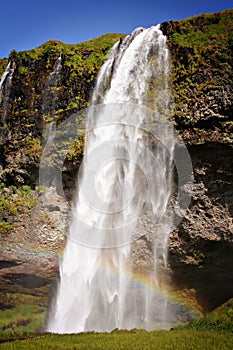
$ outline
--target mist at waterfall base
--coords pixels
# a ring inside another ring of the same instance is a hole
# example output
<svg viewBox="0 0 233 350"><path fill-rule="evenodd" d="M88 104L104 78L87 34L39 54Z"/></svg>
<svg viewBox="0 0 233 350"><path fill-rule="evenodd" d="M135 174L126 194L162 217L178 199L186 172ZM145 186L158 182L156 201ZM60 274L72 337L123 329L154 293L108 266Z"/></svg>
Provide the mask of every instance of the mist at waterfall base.
<svg viewBox="0 0 233 350"><path fill-rule="evenodd" d="M176 322L176 307L171 304L167 292L162 290L167 268L167 249L169 234L173 228L173 212L170 201L172 194L175 138L172 125L165 121L171 111L171 101L168 81L169 77L169 53L166 43L166 38L157 26L148 29L138 28L133 33L114 45L99 74L86 122L86 137L84 159L79 174L75 205L73 211L66 247L60 265L60 279L55 297L48 312L47 331L58 333L75 333L88 331L109 332L116 328L123 329L142 328L149 330L170 328L170 322ZM148 256L140 256L140 241L148 244ZM140 258L145 264L140 265Z"/></svg>

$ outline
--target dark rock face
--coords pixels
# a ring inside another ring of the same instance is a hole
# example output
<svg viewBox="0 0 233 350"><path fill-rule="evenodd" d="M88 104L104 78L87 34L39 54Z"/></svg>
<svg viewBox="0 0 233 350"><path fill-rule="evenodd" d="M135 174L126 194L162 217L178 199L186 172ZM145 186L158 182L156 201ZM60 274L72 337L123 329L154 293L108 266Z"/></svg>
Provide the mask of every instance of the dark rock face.
<svg viewBox="0 0 233 350"><path fill-rule="evenodd" d="M9 274L7 275L7 279L10 280L13 285L19 285L23 287L24 288L30 289L39 288L44 286L48 284L48 280L45 278L38 276L30 274L18 273L14 274Z"/></svg>
<svg viewBox="0 0 233 350"><path fill-rule="evenodd" d="M173 272L173 282L180 288L194 288L197 292L197 297L198 301L205 311L209 311L229 299L233 293L233 273L231 268L233 261L233 194L232 190L233 174L233 166L232 161L233 151L232 146L217 144L206 144L189 146L189 150L193 164L195 182L192 194L192 198L190 206L183 220L177 230L171 234L170 241L169 261Z"/></svg>
<svg viewBox="0 0 233 350"><path fill-rule="evenodd" d="M169 261L172 271L173 284L179 289L195 289L198 301L205 311L209 311L229 298L233 296L233 216L233 153L232 84L231 39L233 10L216 14L198 16L182 21L165 22L160 27L167 36L170 49L172 70L171 76L174 98L174 113L173 120L178 131L188 147L193 164L195 182L190 206L180 226L170 236ZM6 120L0 125L0 150L1 154L0 173L0 181L10 185L30 184L33 188L37 184L39 163L44 144L43 133L51 121L59 124L73 113L87 106L93 89L98 71L104 60L109 49L119 36L110 39L105 38L101 47L90 42L83 46L65 47L61 42L48 42L38 50L20 53L11 52L11 60L15 62L15 71L8 102ZM42 209L37 206L28 217L20 218L9 236L20 234L24 236L23 243L31 247L30 236L35 235L38 245L44 249L58 250L54 241L59 240L61 247L65 241L57 233L51 238L50 223L46 223L46 229L38 219L42 214ZM71 198L75 175L82 158L83 140L73 154L66 160L63 179L67 197ZM48 78L52 71L61 51L63 67L57 85L48 87ZM63 214L55 199L51 204L55 222L59 221ZM12 274L23 273L20 267L12 265ZM5 255L2 262L4 267L11 266L11 262ZM43 106L46 102L53 106L48 114ZM31 256L26 256L22 261L26 267ZM5 283L3 267L1 278L1 286ZM56 262L54 256L52 264L54 274ZM3 113L3 103L0 103L0 113ZM51 270L44 275L51 277ZM7 236L3 239L7 247ZM31 278L36 284L40 280ZM45 236L39 234L45 229ZM54 196L51 189L51 199ZM32 276L34 271L28 271Z"/></svg>

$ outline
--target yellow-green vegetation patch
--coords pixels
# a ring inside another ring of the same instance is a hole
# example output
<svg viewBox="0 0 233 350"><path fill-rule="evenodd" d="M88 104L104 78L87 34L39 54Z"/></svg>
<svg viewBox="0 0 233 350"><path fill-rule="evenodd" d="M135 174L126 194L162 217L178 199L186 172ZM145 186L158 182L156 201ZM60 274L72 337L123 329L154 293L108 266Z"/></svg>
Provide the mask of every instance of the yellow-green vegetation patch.
<svg viewBox="0 0 233 350"><path fill-rule="evenodd" d="M28 294L16 293L4 293L4 295L0 295L1 298L4 303L4 304L13 306L14 307L19 306L23 304L34 305L39 305L45 307L47 304L47 297L45 301L45 298L42 296L44 295L36 296Z"/></svg>
<svg viewBox="0 0 233 350"><path fill-rule="evenodd" d="M24 145L22 146L23 152L23 154L28 157L29 161L32 163L37 163L40 159L40 158L42 151L41 140L38 138L34 138L30 136L26 136L23 141Z"/></svg>
<svg viewBox="0 0 233 350"><path fill-rule="evenodd" d="M180 45L185 46L189 45L193 47L201 48L202 52L208 51L209 48L213 48L216 44L216 48L222 48L226 52L230 53L230 48L228 44L231 40L233 35L230 31L227 36L222 35L229 29L232 29L232 20L233 10L229 10L223 12L212 14L208 14L200 15L192 17L179 21L179 32L173 34L172 38Z"/></svg>
<svg viewBox="0 0 233 350"><path fill-rule="evenodd" d="M6 68L8 63L8 59L6 58L2 58L4 59L0 59L0 77L2 76Z"/></svg>
<svg viewBox="0 0 233 350"><path fill-rule="evenodd" d="M14 227L14 225L5 221L0 221L0 234L3 234L11 231Z"/></svg>
<svg viewBox="0 0 233 350"><path fill-rule="evenodd" d="M21 304L11 309L7 309L0 312L0 333L12 333L19 332L17 333L28 332L32 332L36 330L39 331L43 329L46 311L45 307L36 305L28 304Z"/></svg>
<svg viewBox="0 0 233 350"><path fill-rule="evenodd" d="M14 185L7 187L4 183L0 183L0 233L6 233L10 231L14 227L14 223L15 217L20 214L28 214L35 205L36 204L36 200L33 195L33 192L29 186L25 185L18 188Z"/></svg>

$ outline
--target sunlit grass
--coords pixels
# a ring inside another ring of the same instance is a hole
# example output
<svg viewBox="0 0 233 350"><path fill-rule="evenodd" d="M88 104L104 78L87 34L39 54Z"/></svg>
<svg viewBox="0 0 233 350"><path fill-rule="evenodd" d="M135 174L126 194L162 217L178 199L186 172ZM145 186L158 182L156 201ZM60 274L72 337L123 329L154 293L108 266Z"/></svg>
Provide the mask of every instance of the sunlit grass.
<svg viewBox="0 0 233 350"><path fill-rule="evenodd" d="M86 333L67 335L42 334L34 335L34 339L20 340L2 343L0 346L3 349L23 349L32 350L37 349L55 350L59 349L72 350L76 349L89 350L96 350L100 349L109 350L131 350L149 350L153 349L160 350L174 350L178 349L183 350L208 350L215 349L228 350L232 348L233 344L233 334L228 332L218 333L202 331L161 331L147 332L143 330L133 330L131 331L115 331L109 334L105 333Z"/></svg>
<svg viewBox="0 0 233 350"><path fill-rule="evenodd" d="M233 298L232 299L201 319L179 327L169 331L158 331L148 332L144 330L133 329L129 331L125 330L115 330L110 333L96 333L92 332L86 333L61 335L44 333L36 333L31 331L36 329L42 322L45 316L45 308L32 305L24 305L18 306L13 310L6 310L1 312L0 332L0 347L3 349L24 349L31 350L38 349L55 350L59 349L72 350L76 349L91 350L96 350L100 349L109 350L122 350L126 349L139 350L149 349L174 350L178 349L183 350L229 350L233 348ZM10 327L3 329L6 325L7 322Z"/></svg>

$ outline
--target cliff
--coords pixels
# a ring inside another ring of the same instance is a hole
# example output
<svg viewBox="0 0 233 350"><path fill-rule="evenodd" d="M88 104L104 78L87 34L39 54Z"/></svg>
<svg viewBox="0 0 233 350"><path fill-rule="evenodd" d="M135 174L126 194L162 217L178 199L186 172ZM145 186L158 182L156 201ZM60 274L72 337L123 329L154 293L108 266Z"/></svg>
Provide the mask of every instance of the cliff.
<svg viewBox="0 0 233 350"><path fill-rule="evenodd" d="M169 260L173 284L178 290L195 291L195 298L204 311L209 311L233 296L233 274L232 270L233 258L233 199L232 188L233 172L232 161L233 157L232 140L233 133L232 104L232 37L233 9L215 14L201 15L180 21L162 22L161 29L168 39L171 58L171 83L174 99L174 114L171 118L177 130L187 145L193 164L195 182L190 206L181 224L170 236ZM74 113L88 106L99 69L103 63L112 45L124 35L109 34L85 43L70 45L55 41L50 41L31 51L17 52L13 50L10 55L11 67L14 71L10 86L4 83L0 96L0 150L1 154L0 175L1 189L0 230L3 250L2 257L2 267L11 266L10 275L2 268L0 276L3 305L17 305L16 299L10 294L14 292L14 278L18 275L18 294L31 295L40 299L41 305L45 306L48 300L40 294L48 295L48 286L55 274L57 267L56 252L60 252L64 244L63 233L66 229L66 211L58 196L50 189L52 217L47 216L39 199L41 190L38 186L38 172L41 154L46 140L45 130L57 125ZM82 159L83 134L79 142L69 153L63 175L67 197L71 198L77 170ZM36 276L31 286L26 283L25 268L31 276ZM0 75L6 69L8 60L3 58L0 62ZM37 261L35 250L39 250L40 261ZM11 299L6 299L6 291L11 295ZM34 261L31 265L27 261Z"/></svg>
<svg viewBox="0 0 233 350"><path fill-rule="evenodd" d="M172 233L170 240L170 262L174 275L175 282L181 287L194 288L198 294L198 299L204 310L208 311L231 297L233 292L233 275L230 267L233 262L233 227L232 223L233 203L232 183L233 177L233 152L232 85L232 20L233 10L213 14L201 15L184 20L167 22L162 24L162 29L168 38L171 55L173 88L175 105L174 112L175 125L187 145L192 160L195 180L191 203L188 211L178 229Z"/></svg>
<svg viewBox="0 0 233 350"><path fill-rule="evenodd" d="M232 106L233 102L232 91L232 21L233 9L215 14L207 14L194 17L181 21L176 21L166 22L161 25L162 30L168 39L171 54L172 72L172 81L174 92L174 118L178 129L181 133L183 139L188 143L194 144L195 143L200 144L208 141L224 143L228 144L232 142L232 134L233 130L232 121Z"/></svg>

